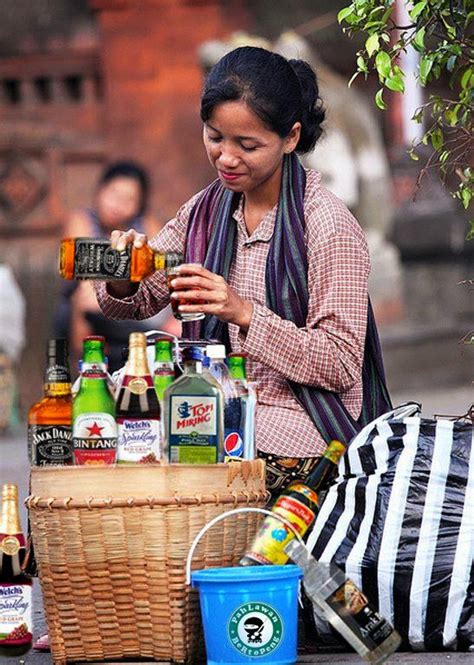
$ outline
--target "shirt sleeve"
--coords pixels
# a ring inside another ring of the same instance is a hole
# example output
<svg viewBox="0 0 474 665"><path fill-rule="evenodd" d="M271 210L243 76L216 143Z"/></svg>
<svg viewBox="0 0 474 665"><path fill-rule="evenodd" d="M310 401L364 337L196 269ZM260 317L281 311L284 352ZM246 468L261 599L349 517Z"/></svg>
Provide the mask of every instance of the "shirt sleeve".
<svg viewBox="0 0 474 665"><path fill-rule="evenodd" d="M141 281L135 294L122 299L116 298L107 291L107 283L103 281L96 281L94 285L99 305L105 315L112 319L144 319L152 317L168 305L170 299L164 271L156 271L149 277ZM190 215L199 194L197 194L179 209L175 218L169 221L160 232L149 241L149 245L155 250L163 252L179 252L184 254L187 227Z"/></svg>
<svg viewBox="0 0 474 665"><path fill-rule="evenodd" d="M308 251L308 278L309 296L307 321L305 328L298 328L293 322L283 319L262 304L255 304L249 328L246 335L241 334L242 349L251 359L265 364L289 380L339 393L346 392L360 380L364 353L368 302L367 284L370 267L370 262L367 247L360 239L349 234L337 233L327 238L312 251Z"/></svg>

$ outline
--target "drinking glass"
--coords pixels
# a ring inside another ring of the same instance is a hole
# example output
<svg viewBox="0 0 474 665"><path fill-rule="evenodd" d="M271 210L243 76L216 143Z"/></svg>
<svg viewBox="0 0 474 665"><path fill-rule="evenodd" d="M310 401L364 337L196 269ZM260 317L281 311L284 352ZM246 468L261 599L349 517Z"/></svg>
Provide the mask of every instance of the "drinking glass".
<svg viewBox="0 0 474 665"><path fill-rule="evenodd" d="M206 300L198 299L191 300L187 298L179 298L171 298L171 305L174 317L183 322L188 322L202 319L206 316L203 312L185 313L178 309L180 305L195 304L204 304ZM176 265L168 268L166 272L168 286L170 293L175 292L179 293L179 289L170 286L174 278L187 274L182 270L180 265ZM199 263L193 263L193 265L202 265Z"/></svg>

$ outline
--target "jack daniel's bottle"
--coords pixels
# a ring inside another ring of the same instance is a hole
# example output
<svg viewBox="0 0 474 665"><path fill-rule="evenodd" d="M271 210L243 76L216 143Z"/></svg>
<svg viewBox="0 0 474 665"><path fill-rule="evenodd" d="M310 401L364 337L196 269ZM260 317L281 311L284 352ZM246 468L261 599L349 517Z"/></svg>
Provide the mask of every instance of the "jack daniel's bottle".
<svg viewBox="0 0 474 665"><path fill-rule="evenodd" d="M155 251L147 244L138 249L129 244L122 252L112 248L110 241L96 238L66 238L61 242L59 257L59 273L65 279L87 279L112 281L117 280L138 282L158 270L164 270L180 264L183 258L181 254L175 253L164 253Z"/></svg>
<svg viewBox="0 0 474 665"><path fill-rule="evenodd" d="M18 504L18 489L16 485L6 483L2 488L2 501L0 517L0 656L19 656L26 653L30 649L32 641L32 580L23 573L22 566L25 554L25 540L20 524Z"/></svg>
<svg viewBox="0 0 474 665"><path fill-rule="evenodd" d="M147 343L146 336L142 333L131 333L129 337L129 354L124 375L116 400L116 416L118 427L117 452L117 462L151 463L161 461L161 447L160 407L147 360Z"/></svg>
<svg viewBox="0 0 474 665"><path fill-rule="evenodd" d="M345 450L345 446L338 441L332 441L329 445L323 456L305 481L296 480L289 485L277 499L271 510L291 523L302 538L313 524L317 516L319 503L317 492L325 489L329 480L330 475L334 472L338 462ZM266 516L249 550L240 561L240 565L272 564L283 565L288 561L288 555L285 551L285 546L296 537L293 530L276 517Z"/></svg>
<svg viewBox="0 0 474 665"><path fill-rule="evenodd" d="M68 362L67 341L63 339L53 339L48 341L47 350L47 363L44 382L44 395L42 399L31 407L28 417L28 446L30 462L33 466L56 465L71 465L73 461L72 430L72 407L71 380Z"/></svg>

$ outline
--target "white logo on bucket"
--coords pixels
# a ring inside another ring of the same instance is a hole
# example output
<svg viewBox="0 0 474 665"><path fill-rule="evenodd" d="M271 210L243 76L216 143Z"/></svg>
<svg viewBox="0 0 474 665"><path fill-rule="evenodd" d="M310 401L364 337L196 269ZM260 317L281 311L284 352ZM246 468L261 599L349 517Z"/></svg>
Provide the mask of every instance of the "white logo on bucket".
<svg viewBox="0 0 474 665"><path fill-rule="evenodd" d="M283 623L281 618L274 608L262 602L249 602L238 607L232 614L228 623L228 637L232 645L241 653L247 656L254 657L266 656L280 646L283 634Z"/></svg>

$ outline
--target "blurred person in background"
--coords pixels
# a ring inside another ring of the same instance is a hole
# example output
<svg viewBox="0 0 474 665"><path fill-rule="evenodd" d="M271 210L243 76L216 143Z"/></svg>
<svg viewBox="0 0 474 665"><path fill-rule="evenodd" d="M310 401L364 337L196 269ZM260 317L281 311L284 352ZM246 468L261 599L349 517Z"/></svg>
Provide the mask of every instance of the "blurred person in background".
<svg viewBox="0 0 474 665"><path fill-rule="evenodd" d="M14 420L14 406L17 393L16 376L16 366L25 343L25 299L18 285L10 266L0 263L0 390L0 432L7 430Z"/></svg>
<svg viewBox="0 0 474 665"><path fill-rule="evenodd" d="M227 54L209 71L201 101L204 148L219 178L181 207L177 214L149 244L159 251L185 252L185 275L174 278L172 298L199 300L199 304L180 305L181 312L205 312L204 320L183 325L186 338L220 339L231 351L246 353L248 379L257 383L256 442L258 451L267 461L267 488L277 496L294 478L306 478L333 437L347 442L362 425L391 408L385 385L378 338L366 287L371 264L364 233L343 202L321 185L320 173L303 167L297 155L310 152L321 135L325 115L314 70L303 60L290 60L259 47L242 47ZM161 310L170 300L165 275L158 271L138 285L126 282L103 282L95 284L102 311L112 318L144 318ZM131 243L140 248L148 237L133 230L112 232L111 245L121 250Z"/></svg>
<svg viewBox="0 0 474 665"><path fill-rule="evenodd" d="M144 169L133 161L119 161L107 166L100 177L92 206L72 212L66 222L65 229L65 237L109 237L112 231L133 228L136 232L152 236L160 230L160 225L155 218L147 214L147 209L149 194L149 178ZM163 312L151 321L141 323L124 321L111 326L109 319L101 313L92 285L86 281L80 282L76 281L64 285L54 317L54 336L68 338L73 368L81 356L83 338L89 335L102 335L106 337L110 371L114 371L124 364L121 355L122 348L127 346L129 333L140 330L162 329L174 334L179 334L180 330L175 319L171 316L169 311Z"/></svg>

